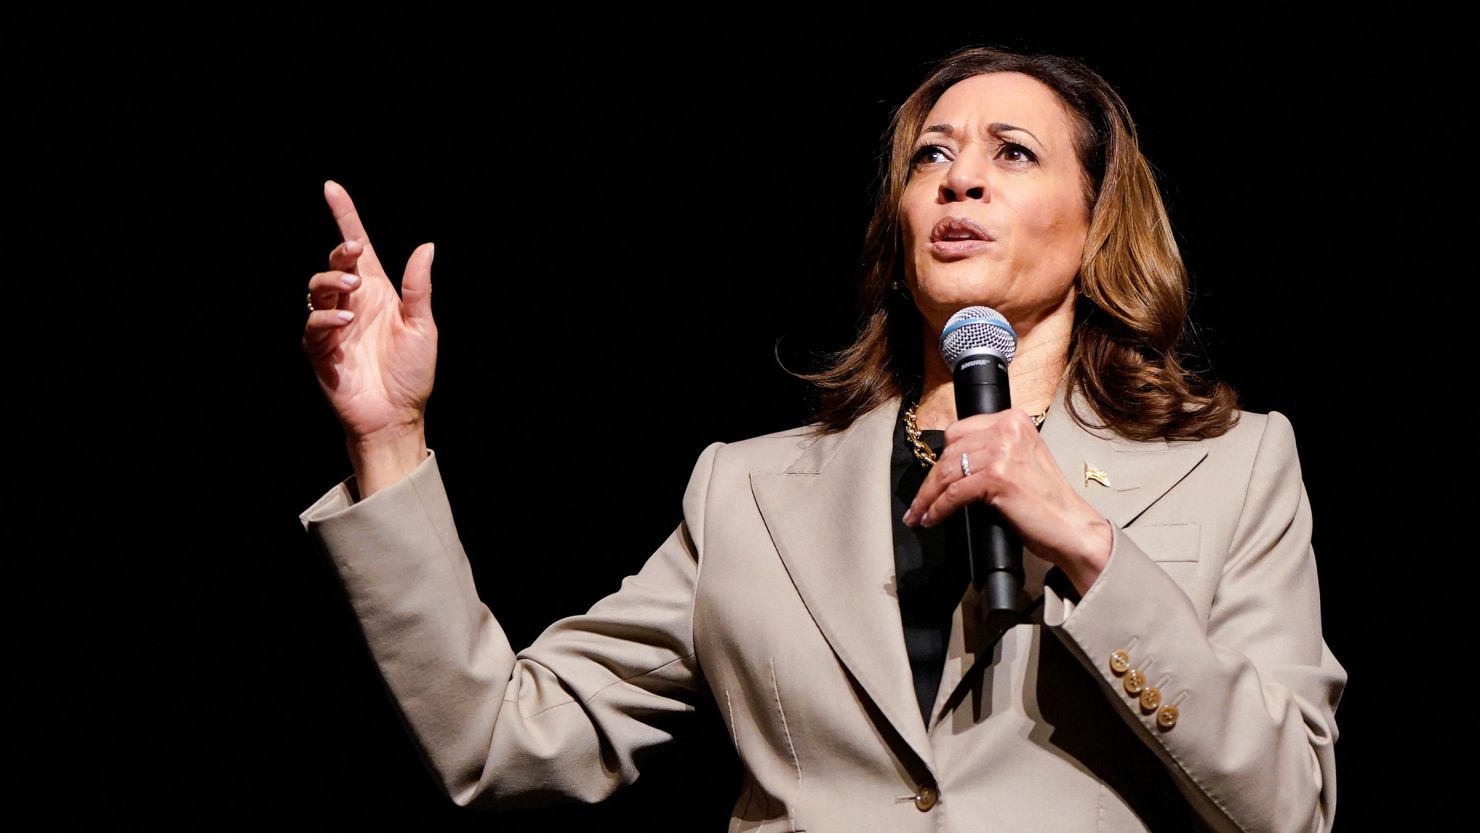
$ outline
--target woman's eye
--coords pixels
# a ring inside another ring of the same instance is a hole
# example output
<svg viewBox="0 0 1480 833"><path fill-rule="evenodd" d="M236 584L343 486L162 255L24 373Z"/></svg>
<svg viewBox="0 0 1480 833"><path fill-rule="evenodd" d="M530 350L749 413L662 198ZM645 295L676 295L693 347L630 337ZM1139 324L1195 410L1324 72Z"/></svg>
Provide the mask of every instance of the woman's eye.
<svg viewBox="0 0 1480 833"><path fill-rule="evenodd" d="M1026 162L1030 162L1035 160L1033 153L1028 149L1020 144L1009 142L1005 142L1002 147L1002 152L1012 152L1021 154Z"/></svg>
<svg viewBox="0 0 1480 833"><path fill-rule="evenodd" d="M927 145L918 149L911 160L912 165L917 165L925 161L926 157L930 155L941 151L940 146L934 145Z"/></svg>

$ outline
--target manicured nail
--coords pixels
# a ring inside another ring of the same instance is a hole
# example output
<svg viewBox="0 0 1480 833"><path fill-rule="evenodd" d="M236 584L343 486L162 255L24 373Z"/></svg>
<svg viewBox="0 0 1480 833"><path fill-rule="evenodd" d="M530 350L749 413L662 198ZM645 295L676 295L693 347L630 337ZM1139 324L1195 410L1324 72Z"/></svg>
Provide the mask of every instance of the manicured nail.
<svg viewBox="0 0 1480 833"><path fill-rule="evenodd" d="M911 512L908 508L901 517L901 522L908 526L911 520Z"/></svg>
<svg viewBox="0 0 1480 833"><path fill-rule="evenodd" d="M343 310L337 313L338 319L345 321L350 321L354 316L353 311Z"/></svg>
<svg viewBox="0 0 1480 833"><path fill-rule="evenodd" d="M342 281L344 286L352 286L356 284L359 279L357 275L344 275Z"/></svg>
<svg viewBox="0 0 1480 833"><path fill-rule="evenodd" d="M931 519L930 515L927 510L922 516L920 520L921 525L927 527L931 526Z"/></svg>

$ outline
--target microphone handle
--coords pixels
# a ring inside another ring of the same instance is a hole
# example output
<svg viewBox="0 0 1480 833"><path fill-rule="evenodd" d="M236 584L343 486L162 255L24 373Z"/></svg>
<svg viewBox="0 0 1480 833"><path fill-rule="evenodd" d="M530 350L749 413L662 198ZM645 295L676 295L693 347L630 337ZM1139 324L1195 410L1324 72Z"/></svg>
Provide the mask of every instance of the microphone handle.
<svg viewBox="0 0 1480 833"><path fill-rule="evenodd" d="M1028 600L1024 591L1024 573L1021 542L1016 533L995 508L978 501L963 507L972 584L984 599L986 613L989 617L1016 616L1028 606ZM981 413L996 413L1012 407L1006 362L994 352L982 351L963 356L953 371L957 418L961 419Z"/></svg>

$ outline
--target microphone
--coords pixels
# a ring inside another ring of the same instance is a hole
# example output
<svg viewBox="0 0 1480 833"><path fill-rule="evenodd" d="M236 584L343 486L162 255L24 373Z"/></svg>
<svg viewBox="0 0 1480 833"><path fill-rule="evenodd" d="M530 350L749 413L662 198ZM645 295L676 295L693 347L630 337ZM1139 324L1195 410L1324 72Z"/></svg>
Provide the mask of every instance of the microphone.
<svg viewBox="0 0 1480 833"><path fill-rule="evenodd" d="M939 348L946 365L953 374L957 420L978 414L999 412L1012 407L1007 369L1015 354L1017 335L1003 315L986 306L972 306L961 309L950 318L940 334ZM1030 603L1024 591L1024 572L1021 539L995 508L979 501L963 507L972 585L984 595L986 616L1015 622Z"/></svg>

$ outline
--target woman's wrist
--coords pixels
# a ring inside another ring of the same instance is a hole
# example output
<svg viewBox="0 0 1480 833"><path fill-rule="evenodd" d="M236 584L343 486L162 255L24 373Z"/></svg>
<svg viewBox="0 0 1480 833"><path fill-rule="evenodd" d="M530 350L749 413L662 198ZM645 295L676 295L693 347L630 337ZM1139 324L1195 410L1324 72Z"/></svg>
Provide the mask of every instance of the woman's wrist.
<svg viewBox="0 0 1480 833"><path fill-rule="evenodd" d="M346 437L346 446L354 471L359 500L363 500L376 492L402 479L423 462L427 455L424 426L418 423L392 429L388 429L363 437Z"/></svg>
<svg viewBox="0 0 1480 833"><path fill-rule="evenodd" d="M1107 518L1097 515L1086 538L1086 546L1069 563L1062 566L1064 572L1081 596L1085 594L1098 578L1107 564L1113 548L1114 538L1113 528Z"/></svg>

